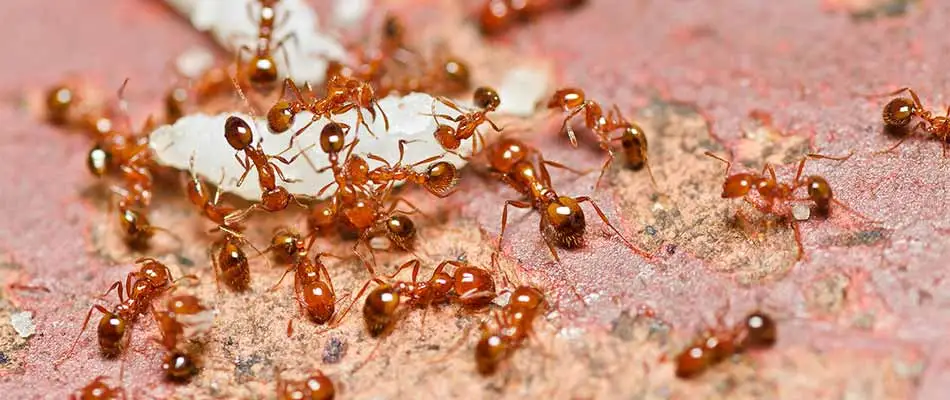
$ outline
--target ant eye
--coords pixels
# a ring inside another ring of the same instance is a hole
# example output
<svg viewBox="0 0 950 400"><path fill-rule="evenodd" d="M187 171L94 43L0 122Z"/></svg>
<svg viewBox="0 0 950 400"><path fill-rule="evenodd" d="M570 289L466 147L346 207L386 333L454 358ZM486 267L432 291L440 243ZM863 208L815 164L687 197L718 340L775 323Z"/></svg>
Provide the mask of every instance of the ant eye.
<svg viewBox="0 0 950 400"><path fill-rule="evenodd" d="M895 98L885 105L882 113L882 117L885 124L889 126L906 126L910 121L915 111L915 105L913 101L907 98Z"/></svg>

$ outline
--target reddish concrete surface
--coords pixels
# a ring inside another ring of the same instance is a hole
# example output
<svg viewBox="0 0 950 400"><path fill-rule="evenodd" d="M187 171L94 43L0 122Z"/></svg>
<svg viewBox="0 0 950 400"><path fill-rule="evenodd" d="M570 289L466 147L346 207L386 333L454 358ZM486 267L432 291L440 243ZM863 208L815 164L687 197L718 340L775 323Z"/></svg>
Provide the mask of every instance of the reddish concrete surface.
<svg viewBox="0 0 950 400"><path fill-rule="evenodd" d="M279 272L256 270L254 294L215 296L201 247L184 249L172 271L198 272L204 280L201 291L214 301L219 313L205 371L189 386L163 384L158 368L160 353L146 341L154 326L138 328L126 361L124 387L137 398L231 396L254 397L273 392L272 365L288 365L302 373L319 366L340 383L342 398L419 397L419 390L454 397L739 398L939 398L950 389L950 348L945 344L950 324L946 278L950 261L950 211L941 206L950 198L950 159L941 156L940 143L928 139L910 140L892 154L873 154L895 142L880 130L880 108L886 101L858 96L910 85L936 110L946 106L950 83L945 72L950 50L944 26L949 4L922 0L895 17L855 18L847 2L763 2L754 0L596 1L574 12L550 15L493 42L527 58L553 59L560 84L583 87L591 98L617 105L642 122L651 139L650 157L662 194L652 189L644 173L615 167L595 198L635 244L659 255L653 260L640 260L604 230L587 207L590 241L585 249L561 252L562 264L553 263L537 232L537 215L516 212L505 240L503 268L519 281L542 286L558 306L539 329L538 342L521 350L498 377L479 378L471 365L472 333L457 350L452 345L477 321L446 310L429 314L424 330L415 314L381 344L364 336L356 314L333 336L348 346L342 361L321 361L314 349L329 349L332 341L301 322L293 340L282 337L283 323L296 312L288 292L263 293ZM109 245L115 227L82 163L89 143L83 138L49 128L14 100L76 70L110 88L131 76L128 97L134 108L151 109L168 81L167 64L178 52L206 40L156 2L95 0L53 8L26 1L4 1L6 38L2 54L16 55L0 75L4 95L0 175L5 183L0 210L0 273L5 281L45 287L50 291L4 290L0 336L3 355L1 390L15 398L59 398L98 375L118 376L118 362L98 357L89 331L82 351L57 371L49 364L65 350L93 296L130 268L127 254ZM704 150L733 155L744 167L759 169L764 161L778 163L780 176L790 180L797 160L807 151L855 155L846 162L810 161L805 172L827 176L840 200L878 222L863 221L837 209L830 219L800 223L806 257L798 263L791 228L741 228L731 222L738 205L719 198L722 166L702 155ZM731 322L758 306L778 318L780 339L775 349L728 362L697 381L674 380L668 359L722 308ZM421 233L432 242L423 251L434 259L461 256L483 264L497 234L503 202L515 195L500 184L469 174L443 209L458 208ZM589 168L598 168L602 156L591 150L574 151L555 138L556 121L537 122L527 133L549 158ZM153 223L180 228L186 239L205 240L174 189L167 191L154 213ZM6 316L17 310L33 311L38 333L27 340L16 338ZM557 172L554 185L564 194L590 194L595 174L577 178ZM359 282L351 267L334 280L349 291ZM750 114L757 109L771 114L772 124L759 123ZM408 17L439 14L449 1L436 6ZM267 227L259 229L255 241L266 241ZM375 357L362 368L356 368L372 352Z"/></svg>

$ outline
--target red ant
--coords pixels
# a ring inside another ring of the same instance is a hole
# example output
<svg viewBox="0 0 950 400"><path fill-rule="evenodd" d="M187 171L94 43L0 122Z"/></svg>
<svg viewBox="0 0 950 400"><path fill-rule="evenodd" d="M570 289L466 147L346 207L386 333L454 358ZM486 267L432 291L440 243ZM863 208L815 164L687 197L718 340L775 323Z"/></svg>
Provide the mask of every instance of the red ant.
<svg viewBox="0 0 950 400"><path fill-rule="evenodd" d="M521 346L526 338L532 334L533 321L544 309L546 303L544 295L537 289L532 287L520 286L511 295L509 303L498 313L494 313L495 327L489 328L486 324L482 324L482 335L475 349L475 360L478 371L483 375L490 375L496 372L500 363L510 357L517 348Z"/></svg>
<svg viewBox="0 0 950 400"><path fill-rule="evenodd" d="M71 394L69 400L108 400L127 399L126 391L121 387L111 387L104 381L108 378L105 376L98 376L84 387Z"/></svg>
<svg viewBox="0 0 950 400"><path fill-rule="evenodd" d="M442 155L430 157L409 165L402 165L405 149L405 145L412 142L405 140L399 140L398 144L399 150L399 158L395 164L391 164L383 158L373 154L368 154L367 158L383 163L383 165L368 172L368 179L380 187L395 184L395 182L409 180L423 187L432 194L441 198L447 197L458 182L459 176L457 168L449 162L442 161L429 165L425 173L416 172L414 168L421 165L427 164L442 158Z"/></svg>
<svg viewBox="0 0 950 400"><path fill-rule="evenodd" d="M230 225L246 220L252 211L259 210L270 212L276 212L286 209L292 200L296 201L296 197L285 188L276 184L277 176L284 182L294 182L284 177L282 170L271 160L276 160L289 165L304 153L302 151L288 160L279 155L269 155L264 152L259 138L256 146L252 145L254 137L251 128L245 120L236 116L229 116L225 123L224 131L225 137L231 147L239 152L244 152L244 160L235 155L244 171L237 183L239 187L254 167L258 173L259 185L262 190L261 202L253 204L249 208L230 213L225 218L225 224Z"/></svg>
<svg viewBox="0 0 950 400"><path fill-rule="evenodd" d="M330 322L334 314L336 302L336 295L331 278L325 265L320 258L324 256L337 257L328 253L319 253L315 255L312 262L307 258L307 249L301 249L296 256L296 260L286 271L279 280L270 290L276 290L289 272L294 271L294 287L295 295L299 305L304 309L311 320L316 323L322 325ZM288 323L287 333L289 337L292 333L292 318ZM312 245L315 237L311 237L311 241L306 248L309 249Z"/></svg>
<svg viewBox="0 0 950 400"><path fill-rule="evenodd" d="M299 381L285 380L281 378L279 372L275 373L277 382L277 395L280 400L296 400L300 399L323 400L332 400L335 396L335 388L333 382L320 371L317 371L305 380Z"/></svg>
<svg viewBox="0 0 950 400"><path fill-rule="evenodd" d="M943 143L943 156L947 157L950 146L950 106L944 116L939 116L924 108L915 91L909 88L903 88L888 95L892 96L908 91L912 98L900 97L894 98L883 107L882 118L886 127L892 129L902 129L907 128L913 117L918 117L921 121L914 126L911 132L920 130L935 137ZM888 152L898 147L907 139L908 135L883 152Z"/></svg>
<svg viewBox="0 0 950 400"><path fill-rule="evenodd" d="M485 141L481 133L476 129L486 121L497 133L503 131L491 119L487 117L487 113L495 111L501 104L500 95L491 87L478 87L473 94L473 101L478 110L466 111L451 100L443 97L435 97L437 101L460 113L459 115L454 117L443 114L435 114L435 103L432 104L432 115L438 126L433 136L445 150L453 152L459 148L463 140L474 137L472 153L478 153L478 143L481 142L484 149ZM439 123L439 118L457 123L455 127Z"/></svg>
<svg viewBox="0 0 950 400"><path fill-rule="evenodd" d="M834 198L830 185L825 178L815 175L810 176L802 180L802 172L807 159L827 159L839 161L847 160L851 155L843 157L834 157L811 153L807 154L799 163L796 174L791 183L779 183L772 164L766 163L761 173L748 172L729 174L733 163L708 151L704 154L727 164L721 197L726 198L742 198L748 203L763 213L786 217L789 210L786 206L776 210L787 202L807 200L813 201L817 215L826 217L830 215L830 208L832 203L863 219L869 219L863 215L853 210L840 201ZM797 223L793 223L795 238L798 245L798 259L802 257L804 252L799 228ZM765 203L759 205L748 196L754 189ZM807 198L796 198L793 192L803 187L807 188ZM736 215L741 218L741 214Z"/></svg>
<svg viewBox="0 0 950 400"><path fill-rule="evenodd" d="M556 91L552 96L547 105L548 109L560 109L568 114L563 121L561 131L566 131L573 147L577 147L576 135L569 122L577 115L583 113L585 126L595 134L600 148L608 154L603 165L595 187L599 187L602 178L614 160L614 154L609 142L616 141L621 141L625 156L631 169L636 170L646 168L653 184L656 188L656 182L647 160L647 137L640 126L627 120L617 106L613 105L609 111L605 114L601 105L596 101L587 99L583 91L578 88L563 88ZM621 136L614 138L610 138L610 133L616 130L622 130Z"/></svg>
<svg viewBox="0 0 950 400"><path fill-rule="evenodd" d="M362 295L373 281L379 286L369 293L364 301L363 314L367 329L371 336L378 337L389 330L399 318L396 314L404 297L408 305L426 308L433 304L441 304L454 301L469 309L476 309L484 307L495 297L495 284L491 276L486 270L457 261L445 261L439 264L428 281L422 282L417 281L421 264L418 259L413 259L401 265L388 279L392 280L400 271L412 268L412 280L408 282L399 280L387 283L378 278L373 278L365 283L352 302L343 313L337 323L338 324L349 311L352 306ZM443 271L448 264L456 268L452 275Z"/></svg>
<svg viewBox="0 0 950 400"><path fill-rule="evenodd" d="M248 45L242 45L238 50L236 56L237 71L240 75L246 72L247 78L252 85L259 87L271 86L278 81L278 71L272 52L283 48L285 60L289 67L289 61L286 48L283 47L287 41L292 39L297 40L296 33L292 32L279 40L276 44L272 43L276 22L276 14L275 7L279 0L259 0L261 7L258 20L259 29L256 50L252 50ZM242 57L245 52L252 53L249 71L244 71ZM251 10L251 3L247 3L247 8L250 19L255 19ZM285 12L285 21L289 14Z"/></svg>
<svg viewBox="0 0 950 400"><path fill-rule="evenodd" d="M554 245L570 249L580 247L583 243L586 226L586 221L580 203L589 202L603 222L620 237L623 242L636 253L646 258L653 258L650 254L632 245L608 220L606 216L594 200L586 196L575 197L559 196L553 189L547 167L549 165L571 171L578 172L561 164L543 159L542 155L522 142L515 139L502 139L488 148L488 161L494 172L500 175L500 179L528 198L530 201L507 200L503 210L501 228L497 246L500 250L507 225L508 206L538 210L541 216L539 230L554 259L561 262ZM536 157L537 163L528 158L532 155Z"/></svg>
<svg viewBox="0 0 950 400"><path fill-rule="evenodd" d="M389 120L384 110L380 107L373 87L365 81L340 75L334 75L326 82L326 94L324 98L310 100L306 99L296 84L289 78L285 79L280 99L269 110L267 114L268 126L271 131L278 133L287 131L294 123L296 114L306 110L314 114L309 122L293 134L290 140L289 147L293 146L294 140L319 119L324 117L332 121L332 116L341 114L355 109L357 130L360 125L364 126L370 134L375 136L364 118L362 110L366 109L375 121L377 108L383 117L385 130L389 131ZM288 87L294 95L295 101L283 100Z"/></svg>
<svg viewBox="0 0 950 400"><path fill-rule="evenodd" d="M675 373L677 377L687 379L695 377L732 356L747 350L757 350L771 348L777 339L777 329L774 320L765 313L755 311L745 317L742 324L731 329L709 329L698 339L675 356Z"/></svg>
<svg viewBox="0 0 950 400"><path fill-rule="evenodd" d="M298 232L289 228L278 228L272 237L271 244L268 248L264 250L264 253L272 252L274 261L281 265L293 265L298 261L298 257L302 255L306 255L304 240Z"/></svg>
<svg viewBox="0 0 950 400"><path fill-rule="evenodd" d="M152 258L140 258L135 263L140 266L138 271L130 272L127 276L124 289L121 281L114 282L102 296L108 295L113 289L117 289L117 295L120 303L111 311L98 304L91 307L84 320L79 333L70 348L55 364L61 363L72 353L86 327L94 311L98 311L103 314L97 329L98 341L101 352L108 356L117 356L124 348L123 338L130 340L130 335L126 337L126 330L138 317L146 312L153 300L173 287L177 281L185 278L198 279L193 275L186 275L174 281L171 280L171 274L167 266Z"/></svg>
<svg viewBox="0 0 950 400"><path fill-rule="evenodd" d="M510 29L515 23L533 20L541 14L559 7L566 9L574 8L584 4L587 0L485 0L478 16L479 27L484 35L489 36L498 35Z"/></svg>
<svg viewBox="0 0 950 400"><path fill-rule="evenodd" d="M153 311L153 315L161 333L161 343L168 352L163 360L162 368L165 372L167 380L178 382L186 382L198 373L199 368L195 358L195 351L184 346L186 340L193 338L209 330L212 320L208 309L202 305L199 299L191 295L182 295L170 298L166 301L166 311Z"/></svg>

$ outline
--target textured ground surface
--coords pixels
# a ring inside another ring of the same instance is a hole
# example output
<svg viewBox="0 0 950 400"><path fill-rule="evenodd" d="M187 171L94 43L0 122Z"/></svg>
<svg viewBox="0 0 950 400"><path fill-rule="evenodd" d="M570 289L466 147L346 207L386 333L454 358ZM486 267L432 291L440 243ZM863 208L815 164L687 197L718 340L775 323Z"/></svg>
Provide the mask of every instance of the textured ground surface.
<svg viewBox="0 0 950 400"><path fill-rule="evenodd" d="M504 267L517 281L542 286L559 307L538 325L538 336L492 379L477 376L472 360L478 316L458 316L451 307L429 313L422 327L420 312L411 313L385 341L369 339L356 312L338 331L318 336L314 325L298 321L293 338L284 335L287 318L298 314L289 287L265 293L280 273L259 260L253 264L253 292L240 295L215 291L204 250L211 239L174 184L159 194L152 222L175 229L190 244L179 254L160 255L176 273L197 273L205 283L190 290L204 297L220 313L206 351L206 369L187 387L162 383L159 349L146 341L156 328L148 322L136 327L123 384L135 397L264 396L273 392L273 368L280 365L296 377L318 367L338 382L341 398L418 398L423 393L471 397L636 398L938 398L950 388L950 298L946 280L950 257L950 163L934 140L911 140L890 155L872 154L896 140L881 133L879 109L886 100L856 96L911 85L935 108L947 107L949 42L945 40L946 2L863 1L727 2L594 0L584 10L547 17L493 43L525 58L554 63L560 83L583 87L591 97L616 104L640 120L649 133L651 161L663 195L652 189L644 173L614 168L596 199L636 244L659 255L652 261L639 260L608 234L587 208L590 242L582 251L561 251L562 265L553 263L537 233L537 216L516 214L504 246ZM90 331L76 355L56 371L50 363L66 349L94 295L127 272L134 256L118 244L102 190L83 168L87 139L46 127L17 99L75 71L106 87L116 87L126 75L134 80L127 97L137 110L150 110L170 80L168 61L191 45L208 43L168 10L153 1L90 0L48 7L32 1L4 1L6 38L0 47L7 60L0 76L1 159L0 272L4 285L0 307L0 388L12 398L61 397L98 375L118 376L119 363L99 357ZM805 172L827 176L840 200L879 223L836 212L831 219L800 223L806 256L798 263L792 230L781 225L738 227L732 221L738 204L719 199L722 165L701 155L706 150L733 155L744 166L757 169L766 161L778 164L780 175L790 180L795 162L807 151L856 155L846 162L816 161ZM475 264L486 264L509 189L469 172L458 194L444 203L430 203L422 193L411 193L436 220L423 223L421 253L427 262L463 256ZM669 358L724 306L728 322L759 306L778 318L781 338L773 350L736 359L693 381L674 380ZM593 169L602 157L592 150L571 151L556 134L555 120L534 123L527 135L552 159ZM415 22L438 16L429 29L463 29L445 4L425 10L400 1ZM357 265L330 265L338 291L349 294L365 277ZM595 176L555 175L555 185L563 194L590 194ZM11 314L32 311L37 333L28 339L19 338L8 321ZM273 226L293 221L292 215L255 226L250 239L263 244ZM342 252L339 241L325 240L317 246ZM49 291L11 289L13 283L45 287ZM380 259L388 267L407 258L397 254Z"/></svg>

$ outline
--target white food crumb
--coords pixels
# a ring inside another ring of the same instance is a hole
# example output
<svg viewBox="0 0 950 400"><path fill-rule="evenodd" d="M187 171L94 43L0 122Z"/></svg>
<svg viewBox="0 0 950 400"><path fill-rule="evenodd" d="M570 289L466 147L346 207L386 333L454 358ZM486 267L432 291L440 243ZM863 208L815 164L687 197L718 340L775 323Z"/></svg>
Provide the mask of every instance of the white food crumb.
<svg viewBox="0 0 950 400"><path fill-rule="evenodd" d="M807 205L803 204L797 204L792 206L792 213L794 218L799 221L804 221L810 219L810 209Z"/></svg>
<svg viewBox="0 0 950 400"><path fill-rule="evenodd" d="M194 155L196 173L214 185L223 178L221 189L249 200L259 200L261 193L258 183L256 170L252 169L242 186L238 187L236 181L244 171L235 158L235 152L224 138L224 124L228 117L234 115L249 121L251 117L238 113L223 113L218 115L194 114L183 117L172 125L161 126L150 134L150 143L161 165L188 171L190 158ZM433 103L437 114L459 115L427 94L413 93L403 97L393 95L380 100L379 104L389 118L390 128L387 132L379 110L375 122L365 109L363 114L376 137L374 137L361 125L358 132L359 142L353 153L362 156L372 153L394 163L398 160L398 140L415 140L407 145L403 164L407 165L429 157L445 154L442 160L450 162L461 169L466 161L454 154L447 154L433 137L437 124L431 115ZM321 119L310 125L294 142L295 149L283 154L288 159L306 148L306 157L302 156L289 166L275 161L287 178L299 180L295 182L277 182L292 193L312 196L332 180L332 171L319 174L314 170L329 165L327 156L319 147L320 132L328 121ZM297 114L293 127L280 135L270 132L265 118L257 117L252 128L256 143L261 139L264 153L275 155L287 149L292 134L305 126L311 120L312 114L304 112ZM334 116L334 121L349 125L348 144L356 130L356 110ZM471 153L472 139L462 142L459 152L466 155ZM370 169L381 166L380 162L367 159ZM422 170L428 165L419 165L416 170ZM331 194L333 189L326 191L324 196ZM306 160L312 161L312 167Z"/></svg>
<svg viewBox="0 0 950 400"><path fill-rule="evenodd" d="M530 116L534 114L538 104L547 94L551 83L550 74L546 71L529 67L517 67L507 72L500 86L499 93L502 100L498 112L521 116Z"/></svg>
<svg viewBox="0 0 950 400"><path fill-rule="evenodd" d="M363 19L369 10L370 7L369 0L336 0L334 10L334 16L333 23L337 26L345 26L357 24Z"/></svg>
<svg viewBox="0 0 950 400"><path fill-rule="evenodd" d="M177 57L175 63L177 71L184 77L192 79L196 79L200 77L202 73L208 70L214 64L214 55L207 49L200 47L195 47L186 51Z"/></svg>
<svg viewBox="0 0 950 400"><path fill-rule="evenodd" d="M10 321L14 328L14 329L21 338L28 338L35 334L35 325L32 319L32 312L26 311L11 314Z"/></svg>

